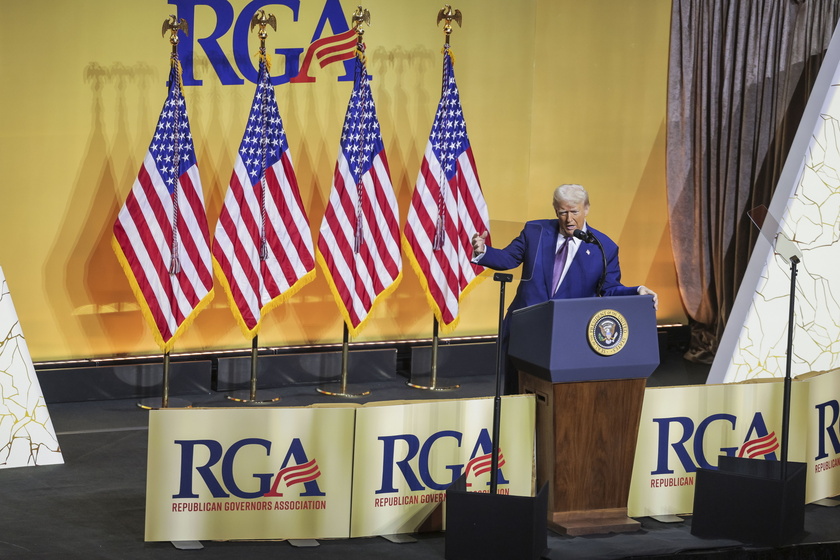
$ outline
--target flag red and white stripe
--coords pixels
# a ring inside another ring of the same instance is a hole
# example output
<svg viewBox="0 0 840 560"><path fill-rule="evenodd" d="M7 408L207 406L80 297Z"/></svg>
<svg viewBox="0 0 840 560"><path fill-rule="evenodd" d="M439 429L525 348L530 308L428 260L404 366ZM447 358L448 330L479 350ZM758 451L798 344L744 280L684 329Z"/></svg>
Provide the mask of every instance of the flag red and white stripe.
<svg viewBox="0 0 840 560"><path fill-rule="evenodd" d="M398 285L402 267L399 238L398 208L390 177L389 169L363 57L363 45L359 45L355 82L345 118L329 201L321 224L316 255L325 273L331 289L351 335L356 336L368 318L374 305Z"/></svg>
<svg viewBox="0 0 840 560"><path fill-rule="evenodd" d="M460 301L484 268L471 263L472 253L471 238L474 233L489 232L489 217L467 133L453 69L451 53L447 45L444 50L442 94L416 183L404 230L403 245L407 255L420 280L434 314L444 331L454 329L458 322Z"/></svg>
<svg viewBox="0 0 840 560"><path fill-rule="evenodd" d="M234 315L244 335L251 340L258 332L261 320L269 311L290 298L304 285L314 278L314 250L308 219L302 203L283 125L279 112L265 57L261 56L257 88L215 233L212 252L216 274L227 294Z"/></svg>
<svg viewBox="0 0 840 560"><path fill-rule="evenodd" d="M180 65L177 56L173 56L168 95L158 121L157 128L138 175L114 225L112 245L131 285L142 311L150 326L155 340L164 352L170 351L175 341L213 297L213 285L208 227L201 184L183 95L181 90Z"/></svg>

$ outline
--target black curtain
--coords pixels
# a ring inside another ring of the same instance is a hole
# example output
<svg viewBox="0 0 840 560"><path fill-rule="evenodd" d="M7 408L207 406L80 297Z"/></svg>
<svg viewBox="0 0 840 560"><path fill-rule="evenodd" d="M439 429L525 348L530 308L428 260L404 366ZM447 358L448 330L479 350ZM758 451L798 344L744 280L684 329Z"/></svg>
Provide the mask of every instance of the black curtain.
<svg viewBox="0 0 840 560"><path fill-rule="evenodd" d="M691 327L691 339L685 359L711 364L759 231L751 223L746 212L761 204L768 206L840 13L840 0L673 0L669 62L667 122L667 184L671 234L681 298Z"/></svg>

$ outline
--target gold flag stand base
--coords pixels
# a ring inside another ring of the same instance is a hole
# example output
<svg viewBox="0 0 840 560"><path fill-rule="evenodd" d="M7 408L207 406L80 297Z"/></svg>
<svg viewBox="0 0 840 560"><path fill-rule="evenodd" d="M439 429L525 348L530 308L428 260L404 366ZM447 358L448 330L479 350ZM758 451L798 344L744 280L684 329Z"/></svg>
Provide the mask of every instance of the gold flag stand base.
<svg viewBox="0 0 840 560"><path fill-rule="evenodd" d="M437 367L439 339L438 333L439 329L438 317L434 317L433 322L432 348L431 355L430 376L428 385L424 385L419 383L415 383L413 376L411 380L405 383L408 386L417 389L435 391L451 391L459 389L461 385L437 386Z"/></svg>
<svg viewBox="0 0 840 560"><path fill-rule="evenodd" d="M169 393L170 354L168 351L163 354L163 365L162 396L159 398L152 398L144 399L137 403L137 407L147 410L174 408L188 408L192 407L192 403L184 399L174 398L170 398Z"/></svg>
<svg viewBox="0 0 840 560"><path fill-rule="evenodd" d="M238 403L258 405L267 405L279 402L281 400L281 396L275 392L262 392L259 398L250 391L241 391L237 391L225 397L230 400Z"/></svg>
<svg viewBox="0 0 840 560"><path fill-rule="evenodd" d="M362 397L370 394L370 390L362 390L350 391L347 384L348 370L349 338L349 329L345 322L343 332L342 357L340 382L329 384L324 387L320 387L315 389L320 393L325 395L352 398Z"/></svg>
<svg viewBox="0 0 840 560"><path fill-rule="evenodd" d="M435 391L453 391L459 389L460 385L457 384L449 386L440 386L436 385L436 380L432 380L429 385L423 385L416 383L412 381L405 382L407 386L417 389Z"/></svg>
<svg viewBox="0 0 840 560"><path fill-rule="evenodd" d="M258 337L256 334L252 340L250 371L250 381L248 390L236 391L229 395L227 395L227 399L239 403L257 405L269 405L280 401L281 397L277 391L263 391L258 399L257 394L258 358Z"/></svg>
<svg viewBox="0 0 840 560"><path fill-rule="evenodd" d="M168 398L166 403L164 406L162 399L158 398L151 398L147 399L144 399L137 403L138 407L145 410L152 410L172 408L191 408L192 404L190 401L178 398Z"/></svg>
<svg viewBox="0 0 840 560"><path fill-rule="evenodd" d="M352 391L351 388L344 383L334 383L315 389L320 393L325 395L352 398L359 398L370 394L370 390L360 390Z"/></svg>

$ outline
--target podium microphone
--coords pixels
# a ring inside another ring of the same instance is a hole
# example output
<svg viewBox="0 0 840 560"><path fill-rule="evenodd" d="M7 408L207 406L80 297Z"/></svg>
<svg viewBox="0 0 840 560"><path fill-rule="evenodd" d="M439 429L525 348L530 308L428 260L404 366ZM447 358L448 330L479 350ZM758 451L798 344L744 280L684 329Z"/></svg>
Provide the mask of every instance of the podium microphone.
<svg viewBox="0 0 840 560"><path fill-rule="evenodd" d="M579 229L574 229L573 236L579 239L584 242L589 243L597 243L597 241L594 237L590 232L585 232Z"/></svg>
<svg viewBox="0 0 840 560"><path fill-rule="evenodd" d="M586 243L596 244L600 250L602 255L603 269L597 285L596 292L599 297L603 297L603 286L605 279L607 268L606 254L599 240L590 232L585 232L579 229L574 229L573 236Z"/></svg>

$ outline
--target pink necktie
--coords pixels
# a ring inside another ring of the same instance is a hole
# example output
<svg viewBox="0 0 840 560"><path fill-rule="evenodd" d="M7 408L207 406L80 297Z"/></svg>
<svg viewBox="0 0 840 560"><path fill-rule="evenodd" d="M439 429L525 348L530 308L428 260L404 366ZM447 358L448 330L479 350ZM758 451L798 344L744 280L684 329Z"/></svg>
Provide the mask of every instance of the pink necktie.
<svg viewBox="0 0 840 560"><path fill-rule="evenodd" d="M553 282L552 293L556 292L563 271L566 263L568 253L569 237L566 237L555 255L555 259L553 271Z"/></svg>

